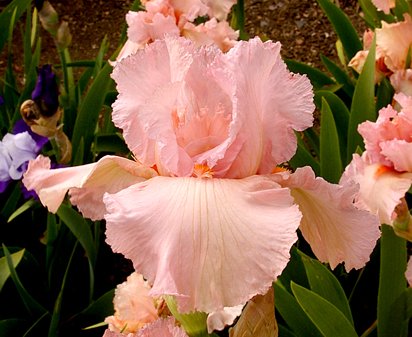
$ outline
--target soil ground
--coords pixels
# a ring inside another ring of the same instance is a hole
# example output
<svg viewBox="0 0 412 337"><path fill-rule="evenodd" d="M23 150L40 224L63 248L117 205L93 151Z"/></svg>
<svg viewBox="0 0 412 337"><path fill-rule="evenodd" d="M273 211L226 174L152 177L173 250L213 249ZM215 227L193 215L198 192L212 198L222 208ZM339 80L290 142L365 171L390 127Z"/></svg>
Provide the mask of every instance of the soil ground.
<svg viewBox="0 0 412 337"><path fill-rule="evenodd" d="M246 31L251 37L258 35L263 38L282 42L282 55L286 58L291 58L321 68L320 53L337 60L335 48L336 36L329 22L316 0L246 0L245 8L246 26ZM93 59L96 55L103 37L107 36L109 44L108 58L118 46L121 34L125 24L125 16L133 1L129 0L49 0L59 14L60 18L68 22L73 37L70 51L73 60ZM336 4L348 15L361 36L365 27L359 13L359 8L356 0L335 0ZM42 62L59 62L53 41L46 31L42 33ZM17 28L14 50L16 57L16 65L21 54L20 33ZM4 57L0 57L0 71L5 62ZM0 0L0 11L4 7L6 0Z"/></svg>

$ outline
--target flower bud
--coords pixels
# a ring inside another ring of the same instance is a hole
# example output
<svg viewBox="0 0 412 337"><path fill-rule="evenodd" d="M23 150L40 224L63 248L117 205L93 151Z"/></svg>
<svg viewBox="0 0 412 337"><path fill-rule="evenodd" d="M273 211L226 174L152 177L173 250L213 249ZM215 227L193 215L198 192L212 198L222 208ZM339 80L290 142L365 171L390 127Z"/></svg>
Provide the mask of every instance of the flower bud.
<svg viewBox="0 0 412 337"><path fill-rule="evenodd" d="M41 2L36 3L36 7L39 11L38 13L40 21L44 29L50 33L51 35L55 37L57 35L57 31L59 27L59 21L58 14L53 7L48 1L44 1L42 5ZM39 10L37 6L37 5L41 5L41 9Z"/></svg>
<svg viewBox="0 0 412 337"><path fill-rule="evenodd" d="M58 99L58 87L57 83L56 76L53 72L50 64L47 64L42 67L38 69L38 76L35 88L32 93L32 99L38 106L40 115L47 117L49 117L53 115L57 112L59 104Z"/></svg>
<svg viewBox="0 0 412 337"><path fill-rule="evenodd" d="M412 219L405 198L402 198L400 203L396 207L394 211L395 215L395 219L393 221L393 227L396 234L401 237L409 241L412 241Z"/></svg>
<svg viewBox="0 0 412 337"><path fill-rule="evenodd" d="M72 36L67 22L66 21L62 21L57 31L57 36L56 41L57 45L60 49L64 49L68 47L70 44L72 40Z"/></svg>

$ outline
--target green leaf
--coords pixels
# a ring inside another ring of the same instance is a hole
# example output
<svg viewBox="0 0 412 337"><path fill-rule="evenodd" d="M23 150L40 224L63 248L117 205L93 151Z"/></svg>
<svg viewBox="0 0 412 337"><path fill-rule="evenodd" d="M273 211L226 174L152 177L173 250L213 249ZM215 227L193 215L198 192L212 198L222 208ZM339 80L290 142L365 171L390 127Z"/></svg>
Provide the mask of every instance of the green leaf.
<svg viewBox="0 0 412 337"><path fill-rule="evenodd" d="M297 301L310 319L321 332L324 337L356 337L358 336L353 326L341 311L340 311L332 304L314 292L292 282L291 287Z"/></svg>
<svg viewBox="0 0 412 337"><path fill-rule="evenodd" d="M163 296L166 302L168 307L172 314L180 323L189 336L205 337L208 336L207 331L207 323L206 325L207 314L203 312L193 312L185 314L180 314L177 308L177 303L173 296Z"/></svg>
<svg viewBox="0 0 412 337"><path fill-rule="evenodd" d="M364 14L364 19L369 26L373 29L381 27L380 26L380 20L379 18L377 9L370 0L359 0L359 3L361 7Z"/></svg>
<svg viewBox="0 0 412 337"><path fill-rule="evenodd" d="M25 76L29 75L27 73L29 69L31 62L32 53L31 50L31 41L32 33L31 35L32 25L32 18L31 13L29 8L26 12L26 23L25 32L23 37L24 47L24 54L23 52L24 60L24 66Z"/></svg>
<svg viewBox="0 0 412 337"><path fill-rule="evenodd" d="M46 243L46 268L50 275L50 270L51 262L52 260L59 229L58 225L56 221L56 217L53 213L48 213L47 218L47 222Z"/></svg>
<svg viewBox="0 0 412 337"><path fill-rule="evenodd" d="M345 162L346 158L347 148L347 141L348 131L349 117L350 113L348 109L345 104L338 96L331 92L326 90L319 90L315 92L314 99L317 105L320 109L322 106L322 98L326 99L329 105L332 112L335 123L337 129L339 141L339 145L341 156L342 162Z"/></svg>
<svg viewBox="0 0 412 337"><path fill-rule="evenodd" d="M0 51L1 51L8 38L9 34L10 24L12 20L13 14L15 11L15 17L14 22L11 28L13 29L15 24L30 5L32 0L13 0L0 14Z"/></svg>
<svg viewBox="0 0 412 337"><path fill-rule="evenodd" d="M317 157L320 157L320 141L318 133L316 132L314 128L311 128L307 129L303 132L305 140L306 140L310 147Z"/></svg>
<svg viewBox="0 0 412 337"><path fill-rule="evenodd" d="M350 97L352 97L354 92L354 85L352 79L348 76L347 72L343 70L331 60L322 54L321 57L322 62L335 79L339 84L342 84L342 88L345 93Z"/></svg>
<svg viewBox="0 0 412 337"><path fill-rule="evenodd" d="M245 9L244 0L238 0L236 4L233 6L231 18L231 22L230 24L234 29L239 31L239 39L242 40L246 40L248 39L248 35L245 31Z"/></svg>
<svg viewBox="0 0 412 337"><path fill-rule="evenodd" d="M64 288L65 290L69 270L72 264L74 254L78 245L77 241L73 248L69 261L68 261L64 276L62 281L60 290L57 298L54 304L54 306L51 320L49 328L48 335L49 337L53 337L58 335L58 331L60 318L61 314L61 310L63 298Z"/></svg>
<svg viewBox="0 0 412 337"><path fill-rule="evenodd" d="M294 156L289 160L289 164L290 164L292 168L296 169L303 166L309 165L314 171L317 176L320 175L320 168L319 163L311 154L306 148L302 140L298 134L297 137L298 142L297 146L297 150Z"/></svg>
<svg viewBox="0 0 412 337"><path fill-rule="evenodd" d="M37 41L35 50L32 56L29 70L24 72L29 75L27 75L25 85L16 105L12 121L13 126L17 120L21 119L20 108L21 104L27 99L31 98L31 93L35 86L37 79L37 69L39 62L40 58L41 46L40 39Z"/></svg>
<svg viewBox="0 0 412 337"><path fill-rule="evenodd" d="M338 182L342 173L342 163L340 154L339 139L333 115L325 98L322 98L320 141L320 162L321 176L328 181L334 183Z"/></svg>
<svg viewBox="0 0 412 337"><path fill-rule="evenodd" d="M23 332L27 323L26 321L21 319L12 318L10 319L1 320L0 323L0 336L5 337L11 337L20 336Z"/></svg>
<svg viewBox="0 0 412 337"><path fill-rule="evenodd" d="M274 284L275 294L275 305L277 310L293 332L296 336L301 337L318 337L322 336L322 335L315 325L312 322L305 313L296 300L285 288L279 280Z"/></svg>
<svg viewBox="0 0 412 337"><path fill-rule="evenodd" d="M91 154L90 150L99 115L104 102L105 96L111 82L110 75L112 68L109 64L106 64L97 75L81 105L77 116L74 128L72 140L73 149L78 149L82 137L84 140L84 154Z"/></svg>
<svg viewBox="0 0 412 337"><path fill-rule="evenodd" d="M356 31L351 22L342 10L329 0L317 0L320 5L327 16L335 31L341 41L344 48L346 54L349 60L353 58L357 52L362 49L362 44L360 40Z"/></svg>
<svg viewBox="0 0 412 337"><path fill-rule="evenodd" d="M358 146L363 148L363 140L357 129L359 124L367 120L376 121L375 101L374 90L375 86L374 82L375 74L375 54L376 44L374 40L370 49L365 63L362 72L359 77L356 85L352 103L348 129L348 135L347 160L351 160L353 154Z"/></svg>
<svg viewBox="0 0 412 337"><path fill-rule="evenodd" d="M6 256L0 258L0 291L1 291L5 283L9 277L10 275L10 269L9 269L7 260ZM10 255L11 260L14 268L18 267L17 266L20 262L24 254L25 250L23 249Z"/></svg>
<svg viewBox="0 0 412 337"><path fill-rule="evenodd" d="M41 315L48 311L30 295L21 282L18 276L14 267L13 261L9 251L6 246L2 244L7 263L10 273L10 275L24 304L26 308L31 315Z"/></svg>
<svg viewBox="0 0 412 337"><path fill-rule="evenodd" d="M123 136L122 138L120 134L113 134L109 135L96 135L95 147L94 149L97 153L102 152L108 152L117 153L128 154L130 151L124 141Z"/></svg>
<svg viewBox="0 0 412 337"><path fill-rule="evenodd" d="M315 89L321 88L325 86L335 84L334 80L332 79L321 71L306 64L294 60L287 59L285 62L289 70L294 73L305 74L307 75Z"/></svg>
<svg viewBox="0 0 412 337"><path fill-rule="evenodd" d="M94 301L85 309L79 315L86 316L100 317L103 319L108 316L112 314L113 314L114 309L113 304L113 300L115 292L115 289L111 289L95 301Z"/></svg>
<svg viewBox="0 0 412 337"><path fill-rule="evenodd" d="M5 218L9 218L13 212L14 212L17 207L18 202L21 196L21 190L19 184L15 184L13 189L11 193L8 196L8 198L4 206L1 211L1 213Z"/></svg>
<svg viewBox="0 0 412 337"><path fill-rule="evenodd" d="M381 250L380 269L377 312L378 324L377 328L379 337L396 337L407 336L407 324L405 324L403 312L405 313L403 301L396 300L405 293L406 287L405 273L407 260L407 255L406 240L397 236L390 226L384 224L381 226L382 232L380 248Z"/></svg>
<svg viewBox="0 0 412 337"><path fill-rule="evenodd" d="M379 84L376 97L376 111L378 111L382 108L387 106L387 105L392 103L393 96L394 94L394 90L390 83L390 81L386 78L384 78Z"/></svg>
<svg viewBox="0 0 412 337"><path fill-rule="evenodd" d="M405 319L409 319L412 318L412 288L409 287L405 292L406 304L406 314Z"/></svg>
<svg viewBox="0 0 412 337"><path fill-rule="evenodd" d="M336 277L321 263L317 260L313 259L301 252L300 252L302 261L303 261L305 267L311 290L321 296L326 300L331 303L344 314L353 326L353 320L348 300L342 287Z"/></svg>
<svg viewBox="0 0 412 337"><path fill-rule="evenodd" d="M94 244L93 237L89 224L81 215L68 205L63 204L58 208L57 214L75 236L85 250L87 255L93 266L95 265L97 252L96 252Z"/></svg>
<svg viewBox="0 0 412 337"><path fill-rule="evenodd" d="M8 219L7 222L9 223L17 217L34 206L39 204L33 199L31 199L27 201L15 211L13 213Z"/></svg>

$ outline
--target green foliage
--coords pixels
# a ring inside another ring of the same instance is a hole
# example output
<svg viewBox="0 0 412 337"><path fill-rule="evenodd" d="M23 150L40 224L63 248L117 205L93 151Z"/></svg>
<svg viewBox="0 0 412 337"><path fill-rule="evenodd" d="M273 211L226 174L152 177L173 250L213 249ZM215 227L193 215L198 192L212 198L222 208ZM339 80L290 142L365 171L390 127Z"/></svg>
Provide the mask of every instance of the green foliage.
<svg viewBox="0 0 412 337"><path fill-rule="evenodd" d="M348 319L332 304L314 292L298 285L299 284L292 283L291 287L296 299L303 310L319 330L324 337L354 337L358 336L354 328Z"/></svg>
<svg viewBox="0 0 412 337"><path fill-rule="evenodd" d="M339 138L335 122L330 108L325 98L322 98L321 119L320 142L320 162L321 176L330 182L337 183L339 180L342 173L342 163L340 155Z"/></svg>
<svg viewBox="0 0 412 337"><path fill-rule="evenodd" d="M342 43L344 49L347 57L350 59L355 56L356 52L362 49L362 45L359 38L357 33L352 24L346 15L333 3L329 0L318 0L319 5L321 6L331 23L334 29Z"/></svg>

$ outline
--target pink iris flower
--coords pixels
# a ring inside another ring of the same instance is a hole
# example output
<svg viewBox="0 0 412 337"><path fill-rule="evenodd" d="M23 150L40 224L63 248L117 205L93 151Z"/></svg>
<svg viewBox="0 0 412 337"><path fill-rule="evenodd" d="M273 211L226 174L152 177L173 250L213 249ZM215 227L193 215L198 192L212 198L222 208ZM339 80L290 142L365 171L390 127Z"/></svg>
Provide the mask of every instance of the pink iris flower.
<svg viewBox="0 0 412 337"><path fill-rule="evenodd" d="M113 316L109 316L105 320L109 325L109 329L114 332L131 333L135 333L136 332L149 323L151 323L158 319L158 309L162 303L162 299L157 299L150 296L149 292L151 288L147 281L144 280L142 275L136 273L132 273L125 282L117 286L113 301L115 312Z"/></svg>
<svg viewBox="0 0 412 337"><path fill-rule="evenodd" d="M237 1L229 0L222 1L210 0L150 0L142 2L145 6L146 10L137 12L129 11L126 16L126 20L128 25L128 39L119 54L116 61L120 60L142 48L147 44L167 36L184 36L196 42L197 45L206 45L215 44L224 51L229 50L235 43L240 33L234 31L225 20L232 6ZM197 25L193 24L195 19L204 15L209 15L209 20L204 23Z"/></svg>
<svg viewBox="0 0 412 337"><path fill-rule="evenodd" d="M375 30L376 40L376 51L375 82L378 83L385 77L389 77L396 92L403 92L408 94L412 94L411 64L407 64L408 60L408 56L412 43L412 20L409 14L405 13L403 21L392 23L382 22L382 27ZM364 35L364 50L358 52L350 61L349 66L359 73L362 71L373 38L374 32L370 31L366 31Z"/></svg>
<svg viewBox="0 0 412 337"><path fill-rule="evenodd" d="M369 210L379 215L381 223L391 224L396 216L394 212L396 207L409 189L412 182L412 98L402 94L395 94L394 98L403 109L399 112L391 106L379 110L379 116L376 122L367 121L358 126L358 130L364 139L366 151L360 156L355 154L352 161L346 169L341 181L342 185L352 181L360 185L360 191L356 201L358 207Z"/></svg>
<svg viewBox="0 0 412 337"><path fill-rule="evenodd" d="M276 170L276 166L290 159L295 154L297 146L295 131L302 131L312 125L314 108L312 86L305 76L290 73L280 56L280 43L262 42L259 38L239 42L226 54L214 46L196 48L193 42L182 38L168 38L154 43L116 64L112 76L117 84L119 95L113 106L113 121L123 132L123 136L133 155L134 160L110 156L103 158L96 163L70 168L49 170L49 160L41 156L31 163L23 181L27 187L36 190L42 203L55 213L68 191L72 201L86 217L94 219L106 218L107 241L115 252L121 253L133 261L135 270L143 275L152 287L149 295L175 295L180 312L201 311L209 313L244 304L256 294L265 294L288 263L290 248L297 239L296 231L299 227L319 258L333 267L344 261L347 270L361 267L366 263L379 235L377 218L366 211L357 209L352 202L358 190L354 184L348 187L328 183L321 178L316 178L308 166L293 173Z"/></svg>

